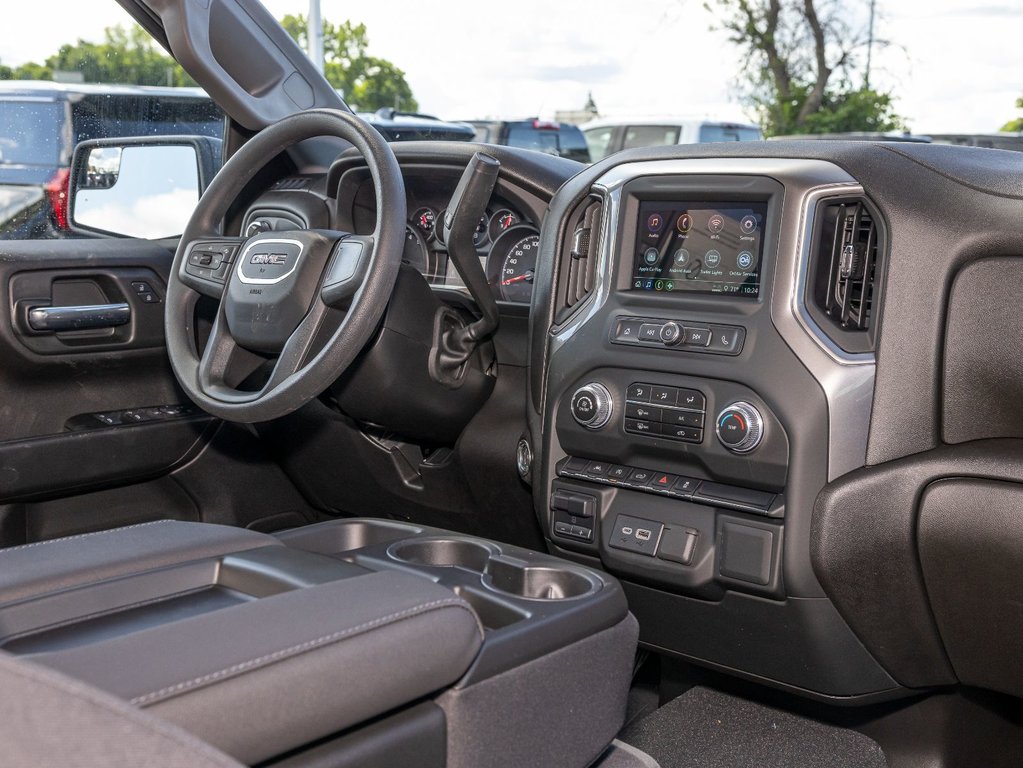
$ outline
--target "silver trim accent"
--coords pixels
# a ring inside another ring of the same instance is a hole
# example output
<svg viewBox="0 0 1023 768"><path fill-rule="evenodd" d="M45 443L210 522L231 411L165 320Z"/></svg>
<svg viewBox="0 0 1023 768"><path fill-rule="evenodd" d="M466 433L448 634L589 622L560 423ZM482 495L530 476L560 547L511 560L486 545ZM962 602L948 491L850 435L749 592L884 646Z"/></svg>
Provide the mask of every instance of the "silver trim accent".
<svg viewBox="0 0 1023 768"><path fill-rule="evenodd" d="M595 182L591 190L604 199L594 290L565 323L550 330L548 360L602 309L612 290L612 267L619 256L613 248L621 224L623 186L636 178L663 175L721 175L764 176L776 179L786 188L777 243L774 284L764 300L770 302L771 318L778 332L823 389L829 413L828 482L865 465L876 365L874 355L850 355L837 349L809 317L802 305L816 202L827 197L864 193L856 181L837 165L821 160L782 158L695 158L629 163L612 168ZM544 399L546 408L547 381L545 376Z"/></svg>
<svg viewBox="0 0 1023 768"><path fill-rule="evenodd" d="M818 204L828 199L857 196L864 197L864 189L858 184L835 184L816 188L805 194L801 202L800 215L801 236L799 248L800 258L796 281L791 299L793 312L808 334L836 361L843 364L871 364L876 359L872 353L849 353L839 347L816 322L807 310L805 298L816 211Z"/></svg>
<svg viewBox="0 0 1023 768"><path fill-rule="evenodd" d="M598 382L590 382L578 388L571 396L570 403L574 404L575 398L581 394L589 394L594 402L594 415L588 420L580 419L572 409L572 415L579 424L591 430L599 430L610 422L614 409L614 400L608 389L602 384Z"/></svg>
<svg viewBox="0 0 1023 768"><path fill-rule="evenodd" d="M718 440L727 450L740 455L753 451L760 443L764 433L762 416L755 406L745 401L740 401L728 405L719 412L715 420L715 433ZM720 426L724 416L727 412L735 412L745 417L747 424L747 434L737 444L730 444L722 438Z"/></svg>
<svg viewBox="0 0 1023 768"><path fill-rule="evenodd" d="M252 243L245 248L238 261L238 278L243 284L258 285L269 285L279 283L294 273L304 252L303 245L299 240L279 238L260 240ZM258 246L262 246L271 243L298 245L299 251L290 270L281 276L274 278L251 278L244 275L243 271L249 251Z"/></svg>

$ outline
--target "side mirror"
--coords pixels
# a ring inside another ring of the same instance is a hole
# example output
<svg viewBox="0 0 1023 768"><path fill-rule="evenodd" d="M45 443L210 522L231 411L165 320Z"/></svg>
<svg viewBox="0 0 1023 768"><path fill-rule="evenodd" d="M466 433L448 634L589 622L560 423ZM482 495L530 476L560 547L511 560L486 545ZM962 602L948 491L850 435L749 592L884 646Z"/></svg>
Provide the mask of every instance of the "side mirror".
<svg viewBox="0 0 1023 768"><path fill-rule="evenodd" d="M76 146L73 157L69 193L69 220L72 229L81 234L156 239L177 236L182 232L200 197L220 166L221 140L205 137L158 136L141 138L115 138L84 141Z"/></svg>

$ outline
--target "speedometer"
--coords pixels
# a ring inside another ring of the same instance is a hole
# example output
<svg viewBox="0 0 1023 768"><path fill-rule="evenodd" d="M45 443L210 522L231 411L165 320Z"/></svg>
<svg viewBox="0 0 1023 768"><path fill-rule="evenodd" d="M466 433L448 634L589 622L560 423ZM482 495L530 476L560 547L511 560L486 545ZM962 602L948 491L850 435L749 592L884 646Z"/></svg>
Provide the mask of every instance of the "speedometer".
<svg viewBox="0 0 1023 768"><path fill-rule="evenodd" d="M521 303L529 303L531 299L533 283L540 243L539 235L530 228L522 227L506 231L495 245L491 258L501 258L500 270L497 276L498 296L505 301Z"/></svg>

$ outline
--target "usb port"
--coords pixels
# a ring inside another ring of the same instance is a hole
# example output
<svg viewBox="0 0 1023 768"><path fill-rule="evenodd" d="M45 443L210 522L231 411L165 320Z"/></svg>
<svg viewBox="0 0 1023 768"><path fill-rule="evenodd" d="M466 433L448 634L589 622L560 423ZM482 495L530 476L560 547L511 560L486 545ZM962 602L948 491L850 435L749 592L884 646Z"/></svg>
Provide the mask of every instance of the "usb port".
<svg viewBox="0 0 1023 768"><path fill-rule="evenodd" d="M642 541L646 541L650 539L652 534L650 530L646 529L637 529L635 534L637 539Z"/></svg>

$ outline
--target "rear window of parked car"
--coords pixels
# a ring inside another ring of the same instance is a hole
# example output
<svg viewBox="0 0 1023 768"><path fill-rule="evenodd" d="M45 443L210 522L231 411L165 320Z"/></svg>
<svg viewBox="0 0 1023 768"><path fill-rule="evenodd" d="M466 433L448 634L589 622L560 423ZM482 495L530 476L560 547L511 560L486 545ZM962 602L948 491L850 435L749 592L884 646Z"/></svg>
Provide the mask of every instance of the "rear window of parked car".
<svg viewBox="0 0 1023 768"><path fill-rule="evenodd" d="M510 146L535 150L583 162L589 162L589 151L581 132L575 127L559 128L537 128L531 123L513 123L509 125L506 143Z"/></svg>
<svg viewBox="0 0 1023 768"><path fill-rule="evenodd" d="M740 126L718 125L705 125L700 128L700 139L700 143L717 142L754 141L762 139L759 129Z"/></svg>
<svg viewBox="0 0 1023 768"><path fill-rule="evenodd" d="M678 143L680 131L680 126L629 126L626 130L623 142L623 149L654 146L673 145Z"/></svg>
<svg viewBox="0 0 1023 768"><path fill-rule="evenodd" d="M42 165L51 166L59 164L62 142L60 127L62 123L62 105L53 101L13 100L0 100L0 124L3 128L0 134L0 165Z"/></svg>

